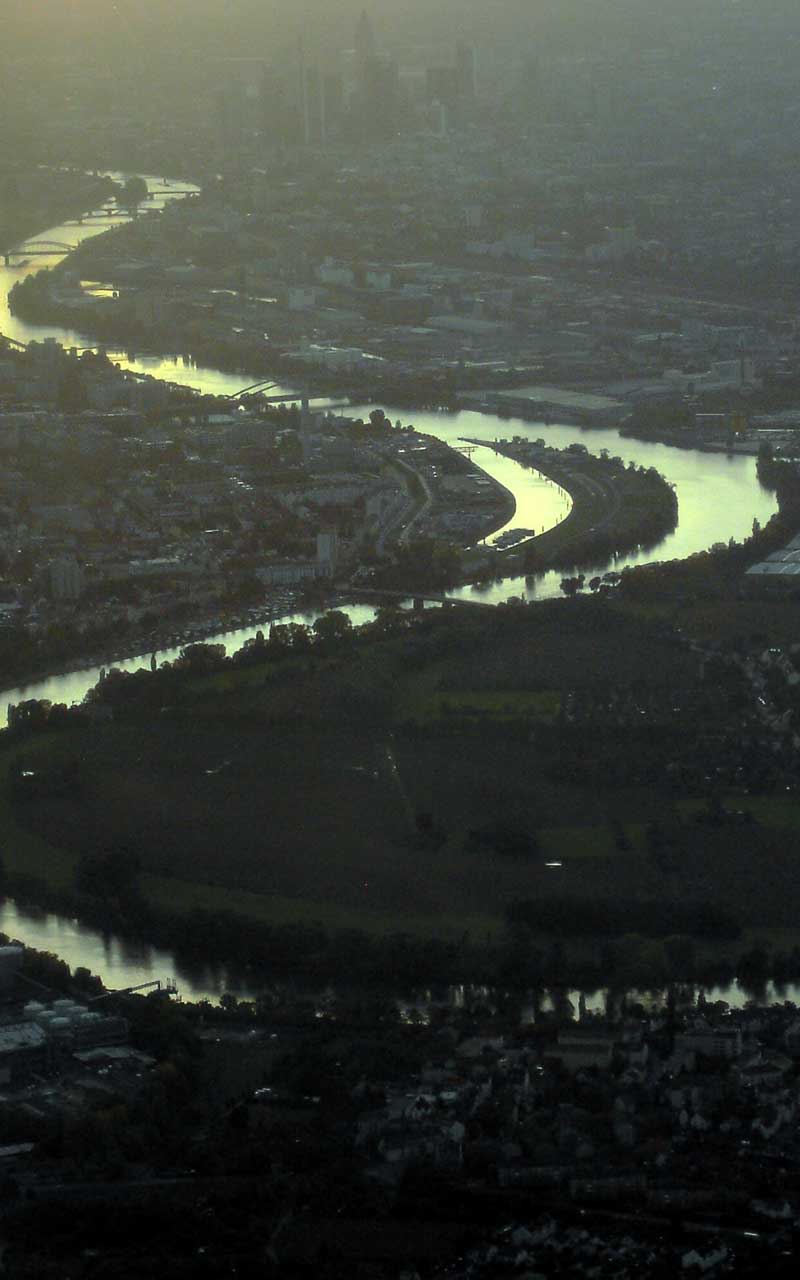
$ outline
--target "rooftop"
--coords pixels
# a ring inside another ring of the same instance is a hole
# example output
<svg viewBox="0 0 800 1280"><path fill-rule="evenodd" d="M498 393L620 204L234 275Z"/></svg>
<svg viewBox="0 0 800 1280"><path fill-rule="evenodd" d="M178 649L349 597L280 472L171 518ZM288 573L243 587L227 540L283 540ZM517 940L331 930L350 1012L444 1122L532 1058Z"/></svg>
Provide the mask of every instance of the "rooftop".
<svg viewBox="0 0 800 1280"><path fill-rule="evenodd" d="M535 402L543 402L591 411L613 410L622 407L620 401L608 396L577 391L544 384L520 387L496 393L501 397L516 400L526 399Z"/></svg>
<svg viewBox="0 0 800 1280"><path fill-rule="evenodd" d="M32 1023L24 1023L0 1026L0 1054L13 1052L25 1049L39 1048L44 1045L46 1037L41 1027Z"/></svg>

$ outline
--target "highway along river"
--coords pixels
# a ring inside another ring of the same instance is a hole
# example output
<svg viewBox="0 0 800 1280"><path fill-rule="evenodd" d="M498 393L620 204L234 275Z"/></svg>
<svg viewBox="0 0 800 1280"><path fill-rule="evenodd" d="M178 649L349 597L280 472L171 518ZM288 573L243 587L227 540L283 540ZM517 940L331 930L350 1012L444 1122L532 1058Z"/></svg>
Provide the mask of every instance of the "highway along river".
<svg viewBox="0 0 800 1280"><path fill-rule="evenodd" d="M620 438L616 429L586 432L575 426L534 423L466 410L457 413L397 411L386 405L391 414L454 446L467 437L489 442L514 435L545 440L558 448L579 441L595 453L604 448L627 462L657 469L676 489L679 507L679 526L654 549L607 562L582 566L587 575L647 561L682 558L715 544L748 537L755 517L764 525L776 509L774 495L759 486L753 457L705 453ZM32 946L55 951L73 965L86 964L112 987L172 975L172 958L148 948L132 948L54 916L18 918L15 904L7 902L0 912L0 930L22 937ZM568 513L568 504L558 487L509 459L500 458L488 449L479 449L473 459L513 493L518 507L509 526L540 530L558 523ZM181 357L141 356L109 352L121 367L214 394L237 393L248 379L199 365ZM0 267L0 332L22 343L51 337L70 348L96 345L89 336L57 326L28 324L9 314L6 295L14 283L32 271L54 264L53 258L37 258L31 251L24 266ZM0 692L0 724L5 723L7 704L34 697L69 703L79 700L99 679L99 666ZM455 597L499 603L513 596L538 600L559 594L560 571L529 578L508 578L481 588L467 586L450 593ZM71 221L37 234L35 239L74 244L119 222L102 213L79 224ZM254 626L212 637L234 650L258 629ZM360 605L349 610L355 625L373 617L372 607ZM206 978L185 983L190 991L214 993L215 984ZM134 669L150 662L150 653L116 665ZM152 208L173 197L162 194L148 203ZM151 187L164 188L160 178L147 178ZM176 181L173 185L183 190L191 184ZM162 650L161 661L176 656ZM372 405L352 410L363 415Z"/></svg>

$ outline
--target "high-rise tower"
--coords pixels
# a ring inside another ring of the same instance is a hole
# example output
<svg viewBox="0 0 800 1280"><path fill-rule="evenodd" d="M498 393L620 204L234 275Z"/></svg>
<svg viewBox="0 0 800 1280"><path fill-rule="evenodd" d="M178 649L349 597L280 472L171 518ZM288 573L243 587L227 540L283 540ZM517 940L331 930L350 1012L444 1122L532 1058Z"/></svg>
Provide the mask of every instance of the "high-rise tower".
<svg viewBox="0 0 800 1280"><path fill-rule="evenodd" d="M363 87L367 67L375 55L375 43L373 30L370 18L364 9L361 14L356 25L355 38L355 69L359 84Z"/></svg>
<svg viewBox="0 0 800 1280"><path fill-rule="evenodd" d="M304 65L301 70L302 79L303 139L306 145L319 145L325 143L327 131L324 86L318 67Z"/></svg>
<svg viewBox="0 0 800 1280"><path fill-rule="evenodd" d="M477 67L475 49L460 40L456 47L455 72L458 94L463 100L470 100L474 98L476 93L476 73Z"/></svg>

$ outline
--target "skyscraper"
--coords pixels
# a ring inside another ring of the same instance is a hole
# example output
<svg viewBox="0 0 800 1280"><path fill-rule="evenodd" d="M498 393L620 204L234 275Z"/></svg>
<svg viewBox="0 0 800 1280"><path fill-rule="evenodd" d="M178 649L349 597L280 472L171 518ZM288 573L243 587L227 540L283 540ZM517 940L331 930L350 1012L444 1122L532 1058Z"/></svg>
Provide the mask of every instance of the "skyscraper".
<svg viewBox="0 0 800 1280"><path fill-rule="evenodd" d="M332 125L335 129L341 122L344 110L344 88L342 76L336 72L329 72L324 75L323 84L324 107L326 126L326 133Z"/></svg>
<svg viewBox="0 0 800 1280"><path fill-rule="evenodd" d="M362 92L364 134L368 138L376 141L390 138L397 131L400 102L400 90L398 66L392 58L385 54L372 56L365 65Z"/></svg>
<svg viewBox="0 0 800 1280"><path fill-rule="evenodd" d="M356 25L355 38L355 69L359 88L363 88L365 81L367 67L375 55L375 43L372 25L367 12L363 10Z"/></svg>
<svg viewBox="0 0 800 1280"><path fill-rule="evenodd" d="M456 49L456 63L455 68L458 96L464 100L469 100L475 97L476 91L476 73L477 67L476 52L474 48L459 40Z"/></svg>
<svg viewBox="0 0 800 1280"><path fill-rule="evenodd" d="M316 66L301 65L302 85L303 139L306 145L321 145L325 143L327 132L326 123L325 100L322 81L319 70Z"/></svg>

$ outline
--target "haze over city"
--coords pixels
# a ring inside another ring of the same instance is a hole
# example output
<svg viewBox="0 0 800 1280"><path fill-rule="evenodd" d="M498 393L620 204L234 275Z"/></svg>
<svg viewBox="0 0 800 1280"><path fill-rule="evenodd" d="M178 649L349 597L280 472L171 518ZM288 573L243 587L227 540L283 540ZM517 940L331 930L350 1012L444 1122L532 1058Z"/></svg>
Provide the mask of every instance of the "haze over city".
<svg viewBox="0 0 800 1280"><path fill-rule="evenodd" d="M787 0L402 0L133 0L5 0L0 38L0 1198L3 1272L10 1277L265 1275L280 1280L493 1280L498 1276L795 1276L800 1222L800 819L800 165L800 8Z"/></svg>

